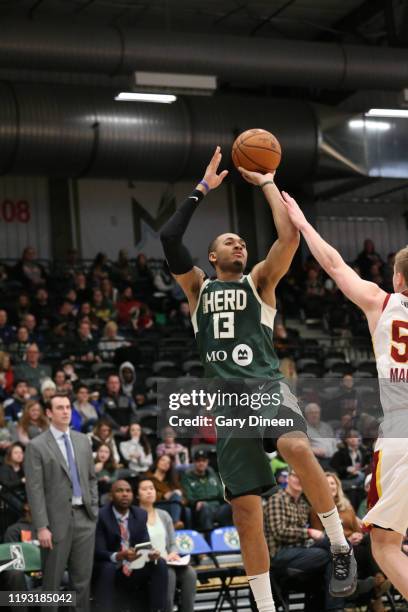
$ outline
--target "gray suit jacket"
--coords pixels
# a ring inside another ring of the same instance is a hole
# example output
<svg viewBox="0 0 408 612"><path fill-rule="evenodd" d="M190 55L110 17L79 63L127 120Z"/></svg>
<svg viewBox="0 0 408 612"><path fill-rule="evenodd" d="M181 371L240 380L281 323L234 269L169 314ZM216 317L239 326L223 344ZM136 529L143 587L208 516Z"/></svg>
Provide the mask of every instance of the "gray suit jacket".
<svg viewBox="0 0 408 612"><path fill-rule="evenodd" d="M35 438L27 445L25 455L24 466L27 496L31 510L34 527L38 528L47 526L52 533L54 542L61 541L65 537L72 518L72 484L68 466L52 433L48 430ZM91 446L86 435L71 430L70 434L78 467L84 506L90 520L96 522L98 514L98 492Z"/></svg>

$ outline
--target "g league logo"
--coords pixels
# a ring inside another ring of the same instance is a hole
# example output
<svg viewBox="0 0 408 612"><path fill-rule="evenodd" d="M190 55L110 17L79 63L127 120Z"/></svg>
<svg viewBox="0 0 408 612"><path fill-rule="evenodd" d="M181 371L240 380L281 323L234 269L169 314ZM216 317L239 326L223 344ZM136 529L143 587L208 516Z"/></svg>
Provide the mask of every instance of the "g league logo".
<svg viewBox="0 0 408 612"><path fill-rule="evenodd" d="M247 366L251 364L253 359L253 353L252 348L245 344L239 344L233 349L232 356L233 361L238 365L243 366Z"/></svg>

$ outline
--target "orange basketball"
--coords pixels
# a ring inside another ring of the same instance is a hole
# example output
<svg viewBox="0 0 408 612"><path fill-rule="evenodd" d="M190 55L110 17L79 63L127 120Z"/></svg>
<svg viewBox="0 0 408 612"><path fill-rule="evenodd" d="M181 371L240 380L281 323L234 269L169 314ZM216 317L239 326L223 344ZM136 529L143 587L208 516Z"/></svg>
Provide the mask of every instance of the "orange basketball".
<svg viewBox="0 0 408 612"><path fill-rule="evenodd" d="M279 142L273 134L263 129L250 129L240 134L233 143L232 152L232 159L234 164L237 168L240 166L250 171L255 171L263 173L272 172L278 167L281 160L281 147Z"/></svg>

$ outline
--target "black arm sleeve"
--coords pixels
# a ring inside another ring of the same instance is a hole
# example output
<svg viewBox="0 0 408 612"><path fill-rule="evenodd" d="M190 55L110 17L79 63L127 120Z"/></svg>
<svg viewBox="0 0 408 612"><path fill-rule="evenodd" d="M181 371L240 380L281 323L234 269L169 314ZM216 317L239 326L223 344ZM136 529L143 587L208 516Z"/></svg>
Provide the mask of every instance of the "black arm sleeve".
<svg viewBox="0 0 408 612"><path fill-rule="evenodd" d="M183 274L189 272L194 266L191 255L186 247L181 241L193 214L197 208L200 201L204 198L204 194L198 190L194 190L190 196L185 200L163 227L160 236L166 258L171 272L175 274Z"/></svg>

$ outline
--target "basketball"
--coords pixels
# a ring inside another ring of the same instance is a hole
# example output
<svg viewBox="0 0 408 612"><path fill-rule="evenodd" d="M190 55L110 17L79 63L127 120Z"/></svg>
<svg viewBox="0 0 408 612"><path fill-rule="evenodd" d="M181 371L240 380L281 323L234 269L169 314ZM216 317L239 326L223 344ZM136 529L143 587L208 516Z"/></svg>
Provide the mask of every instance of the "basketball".
<svg viewBox="0 0 408 612"><path fill-rule="evenodd" d="M255 171L263 173L272 172L278 167L281 160L281 147L279 142L273 134L263 129L250 129L240 134L233 143L232 152L232 159L234 164L237 168L240 166L249 171Z"/></svg>

